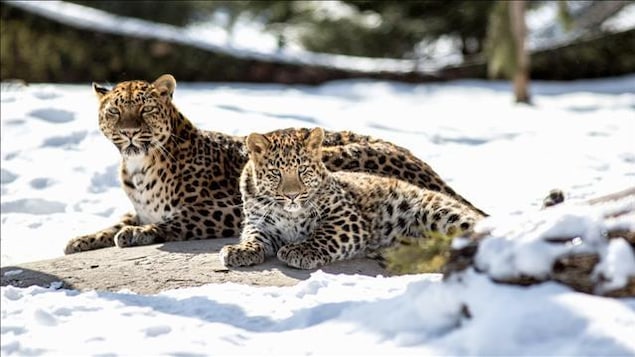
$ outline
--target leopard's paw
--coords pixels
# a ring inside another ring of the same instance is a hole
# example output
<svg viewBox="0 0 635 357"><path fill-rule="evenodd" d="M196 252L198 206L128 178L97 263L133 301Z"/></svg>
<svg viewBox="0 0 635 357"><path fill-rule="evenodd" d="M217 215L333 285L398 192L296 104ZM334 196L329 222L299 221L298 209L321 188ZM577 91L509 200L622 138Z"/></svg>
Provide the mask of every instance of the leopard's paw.
<svg viewBox="0 0 635 357"><path fill-rule="evenodd" d="M82 236L71 239L66 245L64 250L64 254L71 254L85 251L93 249L91 247L93 242L95 241L96 237L92 235L85 235L87 236Z"/></svg>
<svg viewBox="0 0 635 357"><path fill-rule="evenodd" d="M219 257L222 264L227 267L231 267L248 266L260 264L265 261L265 251L256 247L245 246L240 244L230 245L222 247L219 253Z"/></svg>
<svg viewBox="0 0 635 357"><path fill-rule="evenodd" d="M114 245L113 238L113 233L105 231L107 232L100 232L93 234L85 235L73 238L66 245L64 249L64 254L71 254L91 250L109 247Z"/></svg>
<svg viewBox="0 0 635 357"><path fill-rule="evenodd" d="M155 243L156 239L156 234L151 230L145 227L141 226L125 226L116 234L114 238L114 242L116 246L121 248L126 247L136 246L147 245Z"/></svg>
<svg viewBox="0 0 635 357"><path fill-rule="evenodd" d="M300 269L315 269L327 263L327 261L317 252L313 249L307 249L307 247L300 244L290 244L280 248L277 254L278 259L292 267Z"/></svg>

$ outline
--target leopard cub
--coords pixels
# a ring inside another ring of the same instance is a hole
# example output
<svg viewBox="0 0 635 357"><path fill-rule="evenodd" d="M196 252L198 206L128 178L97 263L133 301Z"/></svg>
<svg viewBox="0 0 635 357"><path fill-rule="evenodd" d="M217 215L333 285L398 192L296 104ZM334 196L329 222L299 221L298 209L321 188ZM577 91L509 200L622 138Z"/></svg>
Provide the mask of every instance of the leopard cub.
<svg viewBox="0 0 635 357"><path fill-rule="evenodd" d="M392 245L401 237L427 238L434 232L453 236L469 230L484 215L472 206L442 193L424 189L397 179L356 172L329 172L322 160L322 145L325 133L320 127L309 131L278 130L264 135L253 133L246 140L249 159L240 176L240 188L243 204L244 221L239 244L224 246L220 253L221 262L230 267L260 264L269 256L274 256L292 267L303 269L313 269L332 262L372 254Z"/></svg>

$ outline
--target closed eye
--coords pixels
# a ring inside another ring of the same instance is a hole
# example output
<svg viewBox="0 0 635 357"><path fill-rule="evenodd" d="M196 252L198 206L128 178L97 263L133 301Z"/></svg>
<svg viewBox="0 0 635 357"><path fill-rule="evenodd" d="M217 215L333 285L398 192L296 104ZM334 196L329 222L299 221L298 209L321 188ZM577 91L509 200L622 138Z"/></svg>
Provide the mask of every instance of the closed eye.
<svg viewBox="0 0 635 357"><path fill-rule="evenodd" d="M144 106L141 111L141 114L148 114L154 112L156 110L156 106Z"/></svg>
<svg viewBox="0 0 635 357"><path fill-rule="evenodd" d="M107 109L107 113L114 116L119 116L120 114L119 110L118 109L114 107L111 107Z"/></svg>

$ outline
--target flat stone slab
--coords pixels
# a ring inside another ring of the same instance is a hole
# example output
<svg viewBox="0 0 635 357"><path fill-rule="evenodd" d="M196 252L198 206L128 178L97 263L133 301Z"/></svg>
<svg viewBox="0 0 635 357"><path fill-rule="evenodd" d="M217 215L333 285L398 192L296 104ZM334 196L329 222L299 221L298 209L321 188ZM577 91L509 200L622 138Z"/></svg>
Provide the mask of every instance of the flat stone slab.
<svg viewBox="0 0 635 357"><path fill-rule="evenodd" d="M213 239L207 240L168 243L122 249L115 247L102 249L64 256L59 258L1 267L1 286L11 285L21 287L36 285L48 288L52 283L61 282L61 287L76 290L118 291L125 289L142 294L152 294L169 289L200 286L209 283L223 283L228 282L260 286L289 286L306 279L317 270L300 270L289 267L275 258L270 258L263 264L253 267L227 269L219 262L218 252L224 245L237 243L237 239ZM357 274L370 276L389 275L377 262L369 259L355 259L328 265L320 269L326 272L337 274Z"/></svg>

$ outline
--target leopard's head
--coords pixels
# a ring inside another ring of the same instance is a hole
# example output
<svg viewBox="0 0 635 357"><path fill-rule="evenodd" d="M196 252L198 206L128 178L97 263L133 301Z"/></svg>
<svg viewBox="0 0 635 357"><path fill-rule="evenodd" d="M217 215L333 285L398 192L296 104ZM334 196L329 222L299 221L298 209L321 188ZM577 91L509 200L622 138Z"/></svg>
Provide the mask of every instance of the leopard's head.
<svg viewBox="0 0 635 357"><path fill-rule="evenodd" d="M178 116L178 112L172 103L172 97L176 84L174 77L166 73L152 83L139 80L121 82L111 89L104 88L93 82L93 89L100 101L99 112L99 127L102 132L120 151L124 157L144 155L153 150L159 150L170 138L174 123L172 119Z"/></svg>
<svg viewBox="0 0 635 357"><path fill-rule="evenodd" d="M328 172L322 161L321 152L324 132L320 127L310 131L306 129L287 129L275 131L264 135L253 133L247 137L246 142L250 160L247 168L252 170L252 186L255 196L267 198L279 205L288 212L295 212L312 207L311 200L322 184Z"/></svg>

